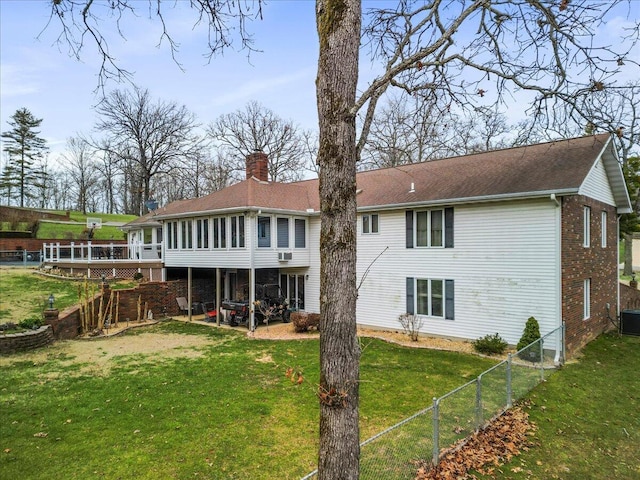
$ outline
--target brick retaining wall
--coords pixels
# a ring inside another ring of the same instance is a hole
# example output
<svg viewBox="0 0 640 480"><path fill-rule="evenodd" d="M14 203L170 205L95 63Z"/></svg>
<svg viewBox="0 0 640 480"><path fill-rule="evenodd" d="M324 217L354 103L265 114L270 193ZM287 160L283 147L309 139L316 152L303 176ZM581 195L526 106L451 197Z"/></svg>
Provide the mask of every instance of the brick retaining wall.
<svg viewBox="0 0 640 480"><path fill-rule="evenodd" d="M118 322L135 321L138 317L138 302L140 298L141 308L140 316L144 315L145 301L147 306L147 311L153 312L153 318L160 318L164 316L178 315L180 313L175 297L187 296L187 282L183 280L177 280L168 282L145 282L129 289L113 290L113 301L118 301ZM64 310L55 318L45 318L45 322L51 326L56 340L76 338L80 334L81 323L79 306L75 305ZM104 288L103 308L107 308L112 291L107 284ZM202 288L196 290L196 284L192 285L194 302L209 300L207 298L196 296L196 291L200 292ZM98 312L101 293L97 293L94 298L96 312ZM112 311L115 317L115 305ZM117 319L112 318L113 323Z"/></svg>
<svg viewBox="0 0 640 480"><path fill-rule="evenodd" d="M8 334L4 334L0 335L0 354L7 354L30 350L42 347L52 343L54 339L53 330L50 325L44 325L38 329L20 333Z"/></svg>

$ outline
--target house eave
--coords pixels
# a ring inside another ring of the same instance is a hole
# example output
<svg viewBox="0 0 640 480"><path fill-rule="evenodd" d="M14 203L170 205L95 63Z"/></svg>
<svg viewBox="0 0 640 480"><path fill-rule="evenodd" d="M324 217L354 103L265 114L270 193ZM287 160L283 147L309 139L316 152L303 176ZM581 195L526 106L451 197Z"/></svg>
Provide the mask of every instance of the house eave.
<svg viewBox="0 0 640 480"><path fill-rule="evenodd" d="M262 212L296 216L308 216L319 215L320 212L314 210L313 212L296 210L284 209L256 206L243 206L241 207L231 207L227 208L185 212L181 213L159 215L155 218L164 221L173 219L177 219L215 215L226 215L236 213L242 213L246 214L253 213L257 214Z"/></svg>
<svg viewBox="0 0 640 480"><path fill-rule="evenodd" d="M497 202L511 200L524 200L548 198L553 194L557 196L564 196L578 194L578 188L569 188L567 189L559 189L531 192L524 192L478 196L472 197L450 198L431 200L418 200L414 202L409 202L385 205L376 205L359 207L358 210L363 212L370 211L393 210L408 208L425 207L432 207L448 205L455 205L475 203L482 203Z"/></svg>

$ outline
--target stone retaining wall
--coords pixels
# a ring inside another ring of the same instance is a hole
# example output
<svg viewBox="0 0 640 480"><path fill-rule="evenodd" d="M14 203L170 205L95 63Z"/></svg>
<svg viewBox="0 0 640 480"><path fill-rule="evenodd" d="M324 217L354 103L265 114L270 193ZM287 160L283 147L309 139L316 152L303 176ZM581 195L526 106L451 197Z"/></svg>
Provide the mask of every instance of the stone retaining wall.
<svg viewBox="0 0 640 480"><path fill-rule="evenodd" d="M7 354L30 350L48 345L54 341L54 337L52 327L49 325L44 325L38 329L20 333L8 334L4 334L0 335L0 354Z"/></svg>

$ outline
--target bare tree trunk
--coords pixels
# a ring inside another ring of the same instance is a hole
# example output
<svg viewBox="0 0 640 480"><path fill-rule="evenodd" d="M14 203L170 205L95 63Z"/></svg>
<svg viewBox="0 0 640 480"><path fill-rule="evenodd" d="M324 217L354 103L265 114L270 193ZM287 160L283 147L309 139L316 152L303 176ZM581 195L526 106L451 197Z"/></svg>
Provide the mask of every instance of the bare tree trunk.
<svg viewBox="0 0 640 480"><path fill-rule="evenodd" d="M627 276L631 276L633 272L633 250L632 252L633 244L633 235L626 232L623 236L625 248L624 262L624 266L623 275Z"/></svg>
<svg viewBox="0 0 640 480"><path fill-rule="evenodd" d="M354 106L358 74L358 60L361 20L361 0L317 0L316 9L320 49L317 82L317 95L320 137L319 145L321 222L320 351L321 372L319 389L320 415L319 480L357 479L359 475L359 432L358 417L359 395L359 345L357 340L355 311L357 294L356 283L356 133Z"/></svg>

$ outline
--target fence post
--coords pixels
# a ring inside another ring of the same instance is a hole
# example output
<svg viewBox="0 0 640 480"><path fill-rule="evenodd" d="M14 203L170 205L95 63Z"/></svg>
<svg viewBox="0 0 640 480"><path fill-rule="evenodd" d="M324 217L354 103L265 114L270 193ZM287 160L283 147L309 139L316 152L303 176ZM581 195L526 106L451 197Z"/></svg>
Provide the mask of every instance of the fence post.
<svg viewBox="0 0 640 480"><path fill-rule="evenodd" d="M541 382L545 380L544 373L544 355L543 338L541 338L537 341L539 341L540 359L540 378Z"/></svg>
<svg viewBox="0 0 640 480"><path fill-rule="evenodd" d="M475 410L476 424L476 432L480 429L483 423L483 416L482 393L482 373L476 378L476 403L475 407L476 411Z"/></svg>
<svg viewBox="0 0 640 480"><path fill-rule="evenodd" d="M433 452L432 464L437 467L439 460L439 402L437 398L433 396Z"/></svg>
<svg viewBox="0 0 640 480"><path fill-rule="evenodd" d="M506 405L508 409L512 407L512 383L511 385L512 377L512 355L510 352L507 359L506 374L506 391L507 399Z"/></svg>
<svg viewBox="0 0 640 480"><path fill-rule="evenodd" d="M59 261L60 259L60 244L58 241L56 244L56 256Z"/></svg>
<svg viewBox="0 0 640 480"><path fill-rule="evenodd" d="M561 355L560 362L562 365L565 363L566 343L566 336L565 338L566 332L566 325L564 321L563 320L561 327Z"/></svg>
<svg viewBox="0 0 640 480"><path fill-rule="evenodd" d="M26 249L23 249L22 255L23 257L23 264L26 268L27 262L27 256L28 254Z"/></svg>
<svg viewBox="0 0 640 480"><path fill-rule="evenodd" d="M71 249L70 256L72 262L73 262L75 258L75 242L70 242L70 251Z"/></svg>

